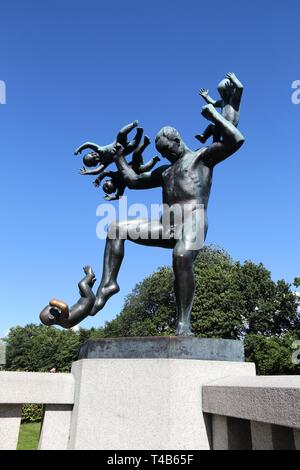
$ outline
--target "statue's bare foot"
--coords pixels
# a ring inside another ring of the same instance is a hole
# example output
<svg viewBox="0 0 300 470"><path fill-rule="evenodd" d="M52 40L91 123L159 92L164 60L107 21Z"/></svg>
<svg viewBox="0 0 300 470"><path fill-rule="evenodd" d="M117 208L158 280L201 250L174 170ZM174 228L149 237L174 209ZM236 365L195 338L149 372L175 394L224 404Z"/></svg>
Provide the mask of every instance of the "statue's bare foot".
<svg viewBox="0 0 300 470"><path fill-rule="evenodd" d="M177 327L176 336L189 337L193 337L194 335L190 328L189 324L183 322L179 322Z"/></svg>
<svg viewBox="0 0 300 470"><path fill-rule="evenodd" d="M207 105L202 108L202 113L201 111L202 116L209 120L213 120L212 119L216 114L217 112L213 105L209 104L210 105Z"/></svg>
<svg viewBox="0 0 300 470"><path fill-rule="evenodd" d="M96 300L92 310L90 314L90 316L94 316L101 310L102 310L109 299L111 297L120 291L120 287L117 283L113 283L106 287L101 287L97 294Z"/></svg>
<svg viewBox="0 0 300 470"><path fill-rule="evenodd" d="M202 135L196 135L195 138L203 144L207 143L206 142L206 138Z"/></svg>
<svg viewBox="0 0 300 470"><path fill-rule="evenodd" d="M83 269L86 275L90 277L93 282L95 282L96 281L96 277L94 273L92 268L89 266L85 266Z"/></svg>

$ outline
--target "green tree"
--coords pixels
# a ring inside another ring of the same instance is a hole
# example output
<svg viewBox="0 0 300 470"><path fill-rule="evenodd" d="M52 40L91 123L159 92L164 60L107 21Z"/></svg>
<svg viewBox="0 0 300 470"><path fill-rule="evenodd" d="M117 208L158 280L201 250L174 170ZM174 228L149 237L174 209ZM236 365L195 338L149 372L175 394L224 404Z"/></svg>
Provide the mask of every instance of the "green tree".
<svg viewBox="0 0 300 470"><path fill-rule="evenodd" d="M300 278L295 278L294 283L295 287L299 288L300 286Z"/></svg>
<svg viewBox="0 0 300 470"><path fill-rule="evenodd" d="M170 268L161 268L151 276L147 278L142 282L136 285L132 293L126 298L124 306L121 313L111 322L107 323L105 327L94 332L93 337L145 336L166 335L174 334L176 321L175 316L175 303L173 289L173 276Z"/></svg>
<svg viewBox="0 0 300 470"><path fill-rule="evenodd" d="M274 336L269 338L259 335L247 335L245 338L245 353L248 362L254 362L256 365L258 375L300 375L300 365L293 364L292 359L292 355L294 351L292 346L294 342L300 338L299 332L291 332L280 337Z"/></svg>
<svg viewBox="0 0 300 470"><path fill-rule="evenodd" d="M77 359L80 345L80 334L73 331L63 331L56 328L49 328L39 325L30 324L24 327L19 326L11 329L7 338L7 359L6 370L35 371L41 371L46 372L55 367L60 372L69 371L72 362Z"/></svg>

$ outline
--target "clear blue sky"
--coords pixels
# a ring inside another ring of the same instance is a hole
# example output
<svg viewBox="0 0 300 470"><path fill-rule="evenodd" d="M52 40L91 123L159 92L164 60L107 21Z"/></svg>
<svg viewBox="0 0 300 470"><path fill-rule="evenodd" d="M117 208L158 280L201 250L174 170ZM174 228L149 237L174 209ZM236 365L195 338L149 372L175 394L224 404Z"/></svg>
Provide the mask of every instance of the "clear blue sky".
<svg viewBox="0 0 300 470"><path fill-rule="evenodd" d="M197 0L121 1L79 0L26 1L6 0L1 3L1 42L0 77L7 85L7 104L0 107L0 148L2 159L1 184L1 292L0 335L12 326L37 321L39 312L53 295L70 303L77 300L77 286L83 264L92 264L99 278L104 242L96 239L96 207L102 200L102 192L93 187L90 179L79 176L80 161L73 156L74 148L87 139L105 144L113 140L118 129L131 120L138 119L152 138L164 124L178 128L188 145L198 148L194 136L207 124L200 114L201 101L196 92L202 85L215 94L216 85L226 72L235 71L245 85L245 90L240 127L247 141L239 153L216 168L209 212L210 224L208 242L223 246L235 259L261 261L270 269L275 280L281 278L291 281L300 274L299 245L299 129L300 107L291 104L291 83L300 78L299 43L300 4L298 0L249 2L239 0L206 2ZM120 277L121 291L97 317L84 322L83 326L99 326L120 312L124 298L137 282L160 266L171 262L171 252L128 245L127 254ZM160 202L160 191L130 192L130 202ZM154 145L145 156L154 156Z"/></svg>

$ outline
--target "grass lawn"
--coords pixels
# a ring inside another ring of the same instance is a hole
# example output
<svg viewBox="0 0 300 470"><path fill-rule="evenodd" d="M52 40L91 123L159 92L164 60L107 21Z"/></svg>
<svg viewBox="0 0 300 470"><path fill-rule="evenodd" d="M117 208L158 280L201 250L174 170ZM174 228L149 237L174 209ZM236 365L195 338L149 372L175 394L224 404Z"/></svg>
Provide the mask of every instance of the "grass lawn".
<svg viewBox="0 0 300 470"><path fill-rule="evenodd" d="M41 423L27 423L25 424L21 424L18 445L17 450L37 450L39 438Z"/></svg>

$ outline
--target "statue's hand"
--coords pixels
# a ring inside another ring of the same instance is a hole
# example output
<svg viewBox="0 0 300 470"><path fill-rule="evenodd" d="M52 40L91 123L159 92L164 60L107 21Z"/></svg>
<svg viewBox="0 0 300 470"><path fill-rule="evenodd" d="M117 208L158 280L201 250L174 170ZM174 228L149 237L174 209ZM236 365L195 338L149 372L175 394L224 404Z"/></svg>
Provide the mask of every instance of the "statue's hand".
<svg viewBox="0 0 300 470"><path fill-rule="evenodd" d="M228 89L232 89L234 86L231 80L227 79L229 80L225 83L225 87Z"/></svg>
<svg viewBox="0 0 300 470"><path fill-rule="evenodd" d="M82 150L82 147L80 147L76 149L74 153L76 156L81 154Z"/></svg>
<svg viewBox="0 0 300 470"><path fill-rule="evenodd" d="M83 167L84 168L80 169L79 173L82 175L86 175L87 173L87 169Z"/></svg>
<svg viewBox="0 0 300 470"><path fill-rule="evenodd" d="M204 98L208 96L209 92L209 90L202 88L201 90L200 88L199 95L203 97L204 97Z"/></svg>
<svg viewBox="0 0 300 470"><path fill-rule="evenodd" d="M107 195L103 198L107 201L112 201L120 199L121 198L115 195Z"/></svg>
<svg viewBox="0 0 300 470"><path fill-rule="evenodd" d="M100 185L100 183L98 179L96 179L93 183L94 186L98 188Z"/></svg>
<svg viewBox="0 0 300 470"><path fill-rule="evenodd" d="M234 82L236 79L236 75L232 72L231 72L227 74L225 78L229 80L230 82Z"/></svg>

